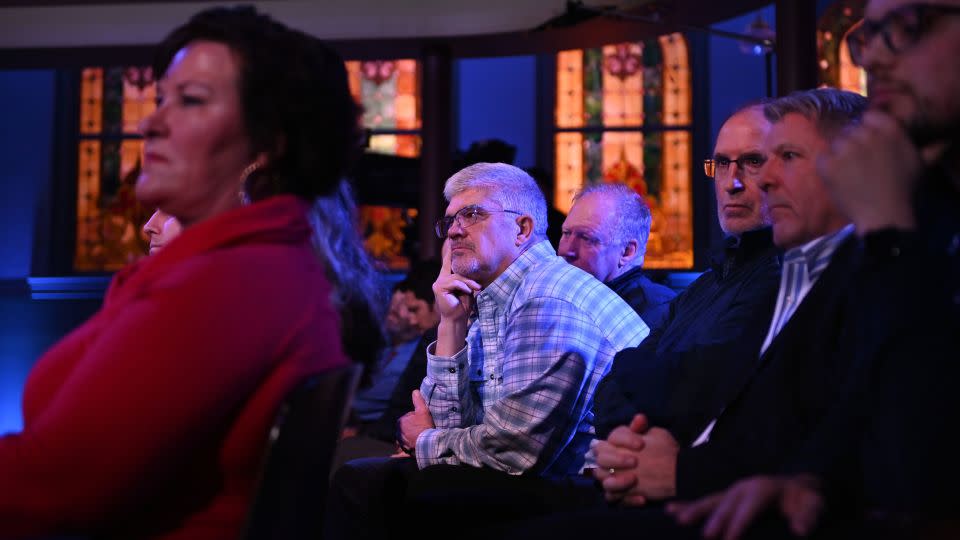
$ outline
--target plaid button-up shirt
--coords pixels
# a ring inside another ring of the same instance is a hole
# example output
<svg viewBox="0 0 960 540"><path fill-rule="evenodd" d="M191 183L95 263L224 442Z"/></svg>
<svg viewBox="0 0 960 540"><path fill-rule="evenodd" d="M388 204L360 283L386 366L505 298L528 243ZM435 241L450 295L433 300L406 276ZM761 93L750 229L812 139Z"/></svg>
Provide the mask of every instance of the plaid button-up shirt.
<svg viewBox="0 0 960 540"><path fill-rule="evenodd" d="M485 466L513 474L565 475L577 472L583 464L584 455L593 436L592 400L597 383L609 370L616 351L639 344L649 333L648 327L624 301L601 282L558 257L548 242L541 241L524 252L492 283L476 295L476 310L467 335L466 346L452 357L434 356L435 343L428 347L428 370L421 388L437 428L424 431L416 441L416 458L420 468L436 464L463 464L479 467Z"/></svg>

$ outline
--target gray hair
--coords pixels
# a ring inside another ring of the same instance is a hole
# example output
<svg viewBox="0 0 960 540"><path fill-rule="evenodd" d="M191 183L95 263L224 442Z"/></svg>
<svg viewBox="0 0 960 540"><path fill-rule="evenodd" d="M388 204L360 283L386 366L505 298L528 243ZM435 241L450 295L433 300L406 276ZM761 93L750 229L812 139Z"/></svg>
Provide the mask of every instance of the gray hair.
<svg viewBox="0 0 960 540"><path fill-rule="evenodd" d="M448 202L457 195L469 189L481 189L486 191L489 197L498 202L504 209L517 211L532 216L534 224L534 237L540 239L545 238L547 229L547 210L545 198L540 188L531 176L523 170L512 165L501 163L485 163L481 162L469 166L456 173L447 180L444 189L444 196Z"/></svg>
<svg viewBox="0 0 960 540"><path fill-rule="evenodd" d="M814 124L822 137L831 138L848 126L859 124L867 107L867 100L858 93L826 87L810 90L796 91L765 104L763 109L765 117L772 123L780 122L787 114L795 113L801 115Z"/></svg>
<svg viewBox="0 0 960 540"><path fill-rule="evenodd" d="M613 236L616 243L624 244L631 239L636 239L638 243L638 251L637 264L642 264L649 236L652 219L651 211L642 197L634 190L622 183L602 183L590 185L576 194L573 200L574 204L586 195L599 195L613 201L615 208L612 216L615 220L613 227Z"/></svg>
<svg viewBox="0 0 960 540"><path fill-rule="evenodd" d="M341 319L341 336L345 352L353 361L372 365L379 351L386 343L386 336L383 324L388 303L387 290L378 273L374 262L365 249L358 228L358 215L351 188L347 180L341 180L336 190L331 194L317 198L308 214L308 219L313 230L312 241L316 254L325 267L325 276L333 287L331 300Z"/></svg>

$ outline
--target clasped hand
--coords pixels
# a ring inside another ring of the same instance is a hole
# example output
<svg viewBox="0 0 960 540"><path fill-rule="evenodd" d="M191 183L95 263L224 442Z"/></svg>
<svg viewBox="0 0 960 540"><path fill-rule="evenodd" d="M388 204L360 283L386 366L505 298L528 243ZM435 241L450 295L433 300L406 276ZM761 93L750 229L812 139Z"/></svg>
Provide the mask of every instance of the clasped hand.
<svg viewBox="0 0 960 540"><path fill-rule="evenodd" d="M666 499L676 494L676 464L679 447L672 435L663 428L649 427L645 415L639 414L634 416L630 424L614 429L606 440L593 441L592 447L598 467L594 475L601 483L608 501L630 506L644 505L648 501Z"/></svg>

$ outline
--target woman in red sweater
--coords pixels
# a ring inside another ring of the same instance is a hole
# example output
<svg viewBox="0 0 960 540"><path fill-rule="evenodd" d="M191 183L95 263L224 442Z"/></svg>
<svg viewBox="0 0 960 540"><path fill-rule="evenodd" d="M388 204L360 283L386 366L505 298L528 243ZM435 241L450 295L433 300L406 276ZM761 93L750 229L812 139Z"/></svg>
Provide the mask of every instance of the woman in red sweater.
<svg viewBox="0 0 960 540"><path fill-rule="evenodd" d="M158 108L141 126L146 148L136 194L144 204L160 208L183 224L183 234L159 252L117 273L100 311L53 347L36 363L23 392L24 431L0 437L0 539L75 533L122 538L206 539L237 538L247 511L268 428L283 396L305 376L346 364L328 282L312 242L316 198L332 193L358 146L357 109L349 93L343 62L329 47L247 8L206 10L172 33L160 47L154 71L160 75Z"/></svg>

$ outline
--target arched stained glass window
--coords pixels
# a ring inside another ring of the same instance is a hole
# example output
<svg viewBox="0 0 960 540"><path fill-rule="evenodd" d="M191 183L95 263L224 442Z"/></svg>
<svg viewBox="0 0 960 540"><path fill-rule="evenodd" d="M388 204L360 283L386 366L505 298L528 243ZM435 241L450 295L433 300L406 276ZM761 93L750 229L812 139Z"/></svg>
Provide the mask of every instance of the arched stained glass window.
<svg viewBox="0 0 960 540"><path fill-rule="evenodd" d="M865 0L838 0L827 8L819 19L817 33L819 72L820 84L860 93L866 97L867 92L865 71L852 63L845 36L862 22Z"/></svg>
<svg viewBox="0 0 960 540"><path fill-rule="evenodd" d="M557 86L555 120L555 160L556 180L554 205L563 212L568 212L574 194L586 185L603 182L620 182L628 185L644 197L651 209L653 218L644 266L650 268L686 269L693 267L693 239L691 185L692 172L691 79L687 43L682 34L675 33L639 42L615 44L593 49L563 51L557 54Z"/></svg>
<svg viewBox="0 0 960 540"><path fill-rule="evenodd" d="M146 253L148 244L140 229L154 209L141 206L134 197L134 187L140 170L142 139L137 130L138 123L155 109L155 83L151 67L89 67L82 70L80 84L77 196L76 246L73 259L75 272L115 271ZM369 151L408 157L419 156L421 126L419 69L417 60L401 59L363 62L346 61L351 93L364 108L363 125L370 132ZM367 248L388 269L404 269L410 264L401 253L408 226L416 215L416 209L361 206L359 214Z"/></svg>

